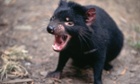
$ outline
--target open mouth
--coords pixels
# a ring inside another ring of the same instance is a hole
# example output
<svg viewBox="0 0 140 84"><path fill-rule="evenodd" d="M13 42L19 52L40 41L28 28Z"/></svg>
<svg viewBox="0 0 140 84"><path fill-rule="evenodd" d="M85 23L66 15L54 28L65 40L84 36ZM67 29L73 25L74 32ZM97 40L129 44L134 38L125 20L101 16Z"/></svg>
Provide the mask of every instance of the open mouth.
<svg viewBox="0 0 140 84"><path fill-rule="evenodd" d="M53 35L55 36L55 40L53 45L52 46L53 50L59 52L65 48L67 44L71 37L70 35L66 34L62 35Z"/></svg>

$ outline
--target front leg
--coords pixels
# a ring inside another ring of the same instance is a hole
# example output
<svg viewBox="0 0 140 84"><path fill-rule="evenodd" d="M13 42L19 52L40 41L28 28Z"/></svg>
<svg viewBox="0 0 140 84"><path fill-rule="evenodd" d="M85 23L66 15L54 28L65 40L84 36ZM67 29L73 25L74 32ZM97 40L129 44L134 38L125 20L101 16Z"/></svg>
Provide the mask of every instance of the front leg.
<svg viewBox="0 0 140 84"><path fill-rule="evenodd" d="M94 84L102 84L102 73L104 66L105 58L105 54L103 54L99 56L98 57L95 63L94 64L93 68L94 72Z"/></svg>
<svg viewBox="0 0 140 84"><path fill-rule="evenodd" d="M55 71L48 73L47 77L56 78L60 79L62 71L67 61L68 61L69 57L66 53L62 52L59 54L59 58L57 67Z"/></svg>

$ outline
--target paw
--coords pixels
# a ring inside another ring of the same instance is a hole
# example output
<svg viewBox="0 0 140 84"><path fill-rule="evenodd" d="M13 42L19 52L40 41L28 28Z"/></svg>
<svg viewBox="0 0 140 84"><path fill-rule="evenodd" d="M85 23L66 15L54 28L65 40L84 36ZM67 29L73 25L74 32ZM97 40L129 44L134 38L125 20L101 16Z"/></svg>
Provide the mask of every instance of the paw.
<svg viewBox="0 0 140 84"><path fill-rule="evenodd" d="M104 68L106 71L110 71L113 67L112 65L108 64L107 63L104 67Z"/></svg>
<svg viewBox="0 0 140 84"><path fill-rule="evenodd" d="M48 78L55 78L60 79L61 73L60 71L52 71L54 72L49 72L47 75Z"/></svg>

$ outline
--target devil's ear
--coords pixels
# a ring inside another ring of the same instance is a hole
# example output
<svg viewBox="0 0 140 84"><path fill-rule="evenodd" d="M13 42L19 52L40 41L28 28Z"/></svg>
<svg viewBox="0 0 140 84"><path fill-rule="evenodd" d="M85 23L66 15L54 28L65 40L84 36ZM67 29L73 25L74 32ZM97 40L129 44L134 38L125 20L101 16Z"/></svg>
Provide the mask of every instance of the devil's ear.
<svg viewBox="0 0 140 84"><path fill-rule="evenodd" d="M86 17L86 23L88 26L92 24L96 17L96 12L95 8L91 8L87 10L86 15L87 19Z"/></svg>
<svg viewBox="0 0 140 84"><path fill-rule="evenodd" d="M67 0L60 0L59 5L60 6L65 6L67 2Z"/></svg>

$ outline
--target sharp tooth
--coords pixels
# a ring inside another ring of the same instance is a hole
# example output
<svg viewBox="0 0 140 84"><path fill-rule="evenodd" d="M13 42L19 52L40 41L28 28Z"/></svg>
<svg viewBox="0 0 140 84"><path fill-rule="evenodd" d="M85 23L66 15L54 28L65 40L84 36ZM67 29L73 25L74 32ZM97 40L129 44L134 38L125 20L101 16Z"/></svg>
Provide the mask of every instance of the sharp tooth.
<svg viewBox="0 0 140 84"><path fill-rule="evenodd" d="M54 46L56 45L52 45L53 49L55 50L59 50L61 48Z"/></svg>
<svg viewBox="0 0 140 84"><path fill-rule="evenodd" d="M56 46L52 45L53 48Z"/></svg>
<svg viewBox="0 0 140 84"><path fill-rule="evenodd" d="M57 47L58 51L60 48L61 47Z"/></svg>

